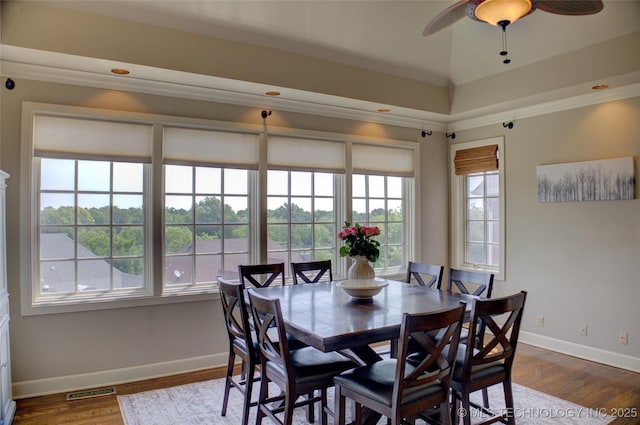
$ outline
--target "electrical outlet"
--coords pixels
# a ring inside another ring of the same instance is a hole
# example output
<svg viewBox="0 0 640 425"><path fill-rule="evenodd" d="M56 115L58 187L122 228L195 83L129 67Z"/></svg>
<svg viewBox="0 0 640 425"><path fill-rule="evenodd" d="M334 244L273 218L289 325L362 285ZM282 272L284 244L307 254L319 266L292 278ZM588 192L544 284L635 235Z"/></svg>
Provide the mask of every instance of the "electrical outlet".
<svg viewBox="0 0 640 425"><path fill-rule="evenodd" d="M540 327L544 327L544 317L540 315L541 316L537 316L537 326Z"/></svg>
<svg viewBox="0 0 640 425"><path fill-rule="evenodd" d="M582 336L587 336L587 324L580 324L579 327L579 335Z"/></svg>
<svg viewBox="0 0 640 425"><path fill-rule="evenodd" d="M620 331L619 336L619 344L627 345L628 343L628 332L626 331Z"/></svg>

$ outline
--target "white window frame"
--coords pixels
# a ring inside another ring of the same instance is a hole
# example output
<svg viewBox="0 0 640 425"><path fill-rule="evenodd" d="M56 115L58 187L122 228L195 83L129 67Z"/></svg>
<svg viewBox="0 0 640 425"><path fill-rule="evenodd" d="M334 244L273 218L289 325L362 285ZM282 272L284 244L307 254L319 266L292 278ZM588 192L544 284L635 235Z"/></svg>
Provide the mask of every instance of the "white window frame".
<svg viewBox="0 0 640 425"><path fill-rule="evenodd" d="M497 280L505 280L506 272L505 253L506 249L505 242L505 231L506 227L505 204L504 151L504 138L501 136L493 138L455 144L450 146L450 182L451 206L450 210L452 243L451 244L451 267L466 270L492 272ZM466 198L464 181L465 175L459 176L455 174L454 159L457 151L467 149L480 147L489 145L498 145L499 159L498 164L499 186L499 227L500 231L499 268L484 265L468 263L465 259L466 239Z"/></svg>
<svg viewBox="0 0 640 425"><path fill-rule="evenodd" d="M316 173L323 173L323 171L303 171L311 174L311 186L309 195L291 195L292 178L291 174L300 171L291 169L286 170L282 169L269 170L287 173L287 193L282 195L274 195L267 193L267 198L286 198L289 209L288 208L289 216L286 222L271 223L266 222L268 236L268 228L270 224L287 226L289 238L288 247L276 250L267 248L267 257L271 254L278 255L286 254L287 258L284 265L290 265L293 256L305 251L314 254L314 260L309 261L316 261L315 256L315 251L332 251L332 265L334 277L339 275L336 271L335 263L339 260L338 247L339 243L336 236L341 227L336 212L338 203L337 194L341 192L336 188L343 185L343 174L331 173L333 177L333 193L332 197L334 213L332 222L326 222L316 221L314 203L316 198L329 198L328 196L316 195L315 190L314 178ZM291 209L292 199L297 197L310 198L312 204L311 217L310 221L306 222L293 222L291 219ZM292 227L296 225L307 225L311 226L312 232L312 246L308 248L293 248L291 245ZM326 224L333 225L335 230L334 234L333 245L329 247L316 248L315 244L315 234L313 234L313 230L316 225L324 225ZM285 269L285 275L290 278L290 268Z"/></svg>
<svg viewBox="0 0 640 425"><path fill-rule="evenodd" d="M367 206L365 214L368 220L360 221L352 218L353 223L357 222L363 225L378 225L378 221L374 222L370 220L369 211L369 204L372 199L380 199L384 200L386 210L385 215L384 224L387 228L387 232L384 236L387 240L378 237L380 244L380 257L388 257L390 246L402 246L403 257L400 265L394 266L376 267L377 263L373 265L377 273L386 276L391 276L399 274L405 270L408 260L414 257L413 253L414 239L411 235L415 232L413 223L416 221L410 219L413 210L412 206L411 195L415 193L413 189L414 185L414 177L401 177L390 175L369 174L359 173L352 173L352 179L354 174L360 175L365 177L365 196L357 198L364 200ZM388 197L387 183L389 177L394 177L401 178L402 184L401 196L402 208L402 242L400 245L394 244L389 245L388 240L388 233L389 223L395 223L388 220L388 203L390 199L397 199ZM369 190L369 184L370 177L383 177L385 180L385 191L384 198L371 198ZM352 206L354 197L352 195ZM353 207L350 213L353 214Z"/></svg>
<svg viewBox="0 0 640 425"><path fill-rule="evenodd" d="M248 213L248 221L241 223L227 222L224 217L225 197L244 196L244 194L225 193L225 170L232 170L236 167L210 166L221 171L221 184L220 193L210 194L196 192L196 182L195 173L197 168L208 168L198 164L185 165L192 170L192 192L169 193L165 190L164 196L180 196L191 197L193 201L191 215L191 221L187 223L166 223L166 217L163 212L163 240L166 241L166 227L187 228L192 231L192 241L194 248L192 252L183 254L166 252L163 245L163 269L165 273L162 283L162 295L183 295L194 293L217 291L217 276L211 281L197 281L197 265L198 259L215 255L220 257L221 265L228 261L225 256L246 253L248 259L257 244L256 239L251 231L252 225L252 215ZM197 223L196 199L201 196L207 196L219 197L221 202L221 221L217 223ZM196 252L197 240L196 229L201 226L219 226L222 232L220 252ZM176 259L181 257L192 258L191 269L188 274L193 278L188 282L173 284L168 284L167 263L170 258ZM228 251L223 242L227 239L224 235L226 227L237 226L247 227L247 246L246 251ZM257 196L255 192L257 174L255 170L246 169L240 169L247 172L247 207L250 212ZM223 272L217 275L229 279ZM165 167L174 164L164 164Z"/></svg>
<svg viewBox="0 0 640 425"><path fill-rule="evenodd" d="M150 196L150 164L143 164L143 177L144 181L142 190L143 202L143 221L142 226L144 243L142 252L144 277L142 286L128 289L122 288L101 291L97 290L84 292L78 291L71 293L40 293L40 284L36 278L32 279L32 302L33 306L67 304L72 300L79 303L84 302L107 301L152 295L152 288L153 276L151 259L152 255L152 238L149 224L152 217L149 206ZM52 225L40 225L40 193L50 193L50 191L40 189L40 180L39 175L34 180L33 199L32 228L34 233L35 251L39 251L40 232L43 227L48 228ZM42 264L50 264L51 260L41 261L37 254L32 257L32 267L36 277L43 275ZM88 226L75 222L61 226L73 228L77 231ZM99 227L109 227L113 234L114 228L126 226L113 222L113 216L108 224ZM76 254L73 258L65 259L75 262L76 272L80 262L87 261ZM34 158L35 173L38 174L42 158ZM73 194L76 199L84 192L76 188ZM103 192L111 197L115 194L112 189L110 192ZM113 252L105 257L113 259ZM118 161L99 160L113 163ZM70 159L75 162L83 159ZM79 243L74 238L73 243ZM77 283L80 284L79 280L76 275ZM75 206L79 207L76 200ZM110 247L113 248L113 240Z"/></svg>

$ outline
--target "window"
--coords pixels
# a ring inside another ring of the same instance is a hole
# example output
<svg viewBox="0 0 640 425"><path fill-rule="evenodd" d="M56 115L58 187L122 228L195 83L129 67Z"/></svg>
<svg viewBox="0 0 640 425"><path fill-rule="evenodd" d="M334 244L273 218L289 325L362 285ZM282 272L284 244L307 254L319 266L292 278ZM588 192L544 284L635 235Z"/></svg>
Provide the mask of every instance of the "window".
<svg viewBox="0 0 640 425"><path fill-rule="evenodd" d="M42 158L41 165L39 223L39 254L40 285L38 297L116 291L123 289L145 287L145 257L144 224L143 165L119 162L75 160Z"/></svg>
<svg viewBox="0 0 640 425"><path fill-rule="evenodd" d="M452 266L457 268L483 270L495 273L497 278L504 279L504 207L503 150L503 138L496 138L480 141L453 145L451 149L452 161L452 231L453 239Z"/></svg>
<svg viewBox="0 0 640 425"><path fill-rule="evenodd" d="M464 176L464 186L466 197L465 226L465 263L485 266L498 269L500 265L500 210L499 175L497 171L468 174Z"/></svg>
<svg viewBox="0 0 640 425"><path fill-rule="evenodd" d="M377 226L381 229L380 242L380 257L374 265L378 271L403 267L408 263L404 251L404 233L403 190L404 178L389 176L374 176L357 174L353 176L352 220L364 225Z"/></svg>
<svg viewBox="0 0 640 425"><path fill-rule="evenodd" d="M380 257L374 265L377 273L394 274L405 268L408 260L414 257L414 245L415 221L412 217L414 196L413 184L415 169L414 163L415 151L404 147L393 147L368 144L353 143L352 207L352 222L381 227L380 244Z"/></svg>
<svg viewBox="0 0 640 425"><path fill-rule="evenodd" d="M200 287L214 287L217 283L216 276L224 276L228 278L237 278L238 265L249 263L249 171L240 169L171 165L165 165L165 205L164 220L165 286L168 291L183 291Z"/></svg>
<svg viewBox="0 0 640 425"><path fill-rule="evenodd" d="M331 259L335 269L339 268L336 262L337 230L337 212L342 204L336 194L344 184L343 174L345 170L345 143L341 141L276 135L270 135L268 139L267 207L266 215L267 235L266 247L267 253L267 262L284 262L288 274L291 262L311 261Z"/></svg>
<svg viewBox="0 0 640 425"><path fill-rule="evenodd" d="M148 178L152 126L117 122L99 121L55 116L39 115L34 118L33 168L36 173L34 219L35 249L32 257L33 273L31 296L33 305L67 303L71 300L84 301L98 298L109 299L150 294L151 272L148 261L151 247L148 229Z"/></svg>
<svg viewBox="0 0 640 425"><path fill-rule="evenodd" d="M291 262L313 261L330 259L335 265L337 239L334 186L335 175L331 173L269 170L267 178L268 184L267 217L267 262L285 262L287 273Z"/></svg>
<svg viewBox="0 0 640 425"><path fill-rule="evenodd" d="M165 190L164 231L165 274L164 293L184 293L217 289L217 275L230 279L238 279L238 265L250 263L258 244L251 230L257 224L251 214L256 208L258 198L255 190L258 164L258 135L245 133L192 128L166 127L163 129Z"/></svg>

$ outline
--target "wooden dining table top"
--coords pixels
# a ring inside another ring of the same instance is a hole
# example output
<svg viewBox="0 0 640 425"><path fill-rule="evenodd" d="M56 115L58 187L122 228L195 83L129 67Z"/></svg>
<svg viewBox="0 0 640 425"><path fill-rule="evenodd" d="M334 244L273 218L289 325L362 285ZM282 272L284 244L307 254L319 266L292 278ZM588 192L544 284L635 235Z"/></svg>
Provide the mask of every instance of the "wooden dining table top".
<svg viewBox="0 0 640 425"><path fill-rule="evenodd" d="M403 313L415 313L434 312L455 307L461 302L466 302L470 311L474 296L449 292L387 279L388 285L369 301L355 300L334 282L265 287L252 289L263 296L279 299L287 333L305 343L325 352L349 349L381 341L398 339Z"/></svg>

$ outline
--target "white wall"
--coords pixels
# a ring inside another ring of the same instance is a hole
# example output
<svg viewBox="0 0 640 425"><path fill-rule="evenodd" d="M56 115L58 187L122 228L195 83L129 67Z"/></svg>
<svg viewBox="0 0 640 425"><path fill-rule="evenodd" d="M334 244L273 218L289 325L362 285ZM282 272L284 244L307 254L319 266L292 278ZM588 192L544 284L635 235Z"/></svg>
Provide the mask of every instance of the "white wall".
<svg viewBox="0 0 640 425"><path fill-rule="evenodd" d="M525 289L529 292L523 326L523 340L564 352L640 371L640 313L637 306L640 293L640 192L640 97L515 121L513 130L505 130L500 124L457 133L456 143L505 134L504 163L506 170L506 281L497 283L496 296ZM636 171L636 199L627 201L611 201L556 203L541 203L537 201L536 165L634 156ZM620 330L629 332L629 345L618 344ZM578 324L588 324L588 336L579 336ZM544 328L537 327L537 315L544 316Z"/></svg>

